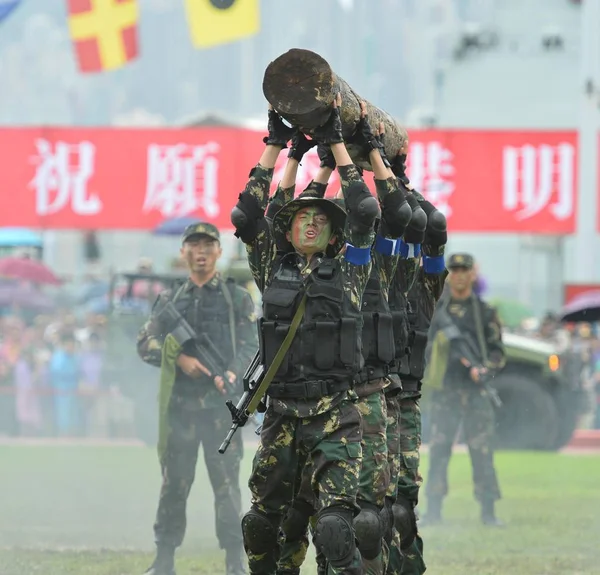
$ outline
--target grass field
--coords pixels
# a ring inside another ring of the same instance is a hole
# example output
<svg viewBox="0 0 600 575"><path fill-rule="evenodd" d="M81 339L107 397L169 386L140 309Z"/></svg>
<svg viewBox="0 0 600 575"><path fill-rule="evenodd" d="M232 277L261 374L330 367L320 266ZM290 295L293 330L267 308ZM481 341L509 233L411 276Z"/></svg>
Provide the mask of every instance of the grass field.
<svg viewBox="0 0 600 575"><path fill-rule="evenodd" d="M159 470L154 450L134 447L0 447L0 575L139 575L152 560L152 525L159 485ZM600 456L538 453L498 453L497 466L504 496L498 507L498 514L509 524L505 530L484 529L478 522L478 509L472 497L469 462L466 454L455 454L450 467L451 493L445 507L445 525L423 529L429 574L437 575L600 575ZM223 573L223 560L213 535L212 499L204 471L200 467L189 504L188 535L178 557L178 575L219 575ZM303 571L306 575L314 575L312 560ZM249 448L245 464L246 474L251 460Z"/></svg>

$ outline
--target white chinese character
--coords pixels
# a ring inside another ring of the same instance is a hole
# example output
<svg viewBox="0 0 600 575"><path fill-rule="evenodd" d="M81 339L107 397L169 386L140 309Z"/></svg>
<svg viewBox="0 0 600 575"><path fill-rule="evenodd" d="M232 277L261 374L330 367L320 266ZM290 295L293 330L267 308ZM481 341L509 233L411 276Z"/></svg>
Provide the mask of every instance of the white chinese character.
<svg viewBox="0 0 600 575"><path fill-rule="evenodd" d="M452 178L454 174L454 168L452 164L453 154L449 149L443 147L441 142L422 143L418 142L410 145L408 157L409 167L409 176L411 185L447 217L451 215L452 211L449 202L451 196L455 188Z"/></svg>
<svg viewBox="0 0 600 575"><path fill-rule="evenodd" d="M58 212L66 206L69 200L73 213L86 216L99 213L102 208L102 203L97 194L88 192L87 185L94 172L95 146L90 142L84 141L74 145L59 141L54 144L44 139L37 139L36 144L38 155L33 160L37 164L35 176L28 185L36 189L36 214L43 216Z"/></svg>
<svg viewBox="0 0 600 575"><path fill-rule="evenodd" d="M505 147L503 151L503 205L506 210L513 211L520 210L515 214L518 221L532 217L547 207L557 220L568 219L573 213L574 192L573 187L575 150L573 144L561 143L555 146L543 145L538 146L526 145L519 147Z"/></svg>
<svg viewBox="0 0 600 575"><path fill-rule="evenodd" d="M218 177L219 160L215 156L221 147L216 143L211 141L203 145L178 144L174 145L161 145L153 144L148 147L147 162L147 175L146 194L143 207L145 213L156 209L166 218L183 216L194 212L201 208L208 218L215 218L220 212L218 197Z"/></svg>
<svg viewBox="0 0 600 575"><path fill-rule="evenodd" d="M320 160L317 153L316 147L313 147L304 155L298 169L295 182L298 193L305 189L308 185L316 176L320 168ZM281 154L275 167L273 179L273 187L276 187L283 178L284 173L287 163L287 157ZM337 171L333 171L329 180L329 186L334 185L338 178Z"/></svg>

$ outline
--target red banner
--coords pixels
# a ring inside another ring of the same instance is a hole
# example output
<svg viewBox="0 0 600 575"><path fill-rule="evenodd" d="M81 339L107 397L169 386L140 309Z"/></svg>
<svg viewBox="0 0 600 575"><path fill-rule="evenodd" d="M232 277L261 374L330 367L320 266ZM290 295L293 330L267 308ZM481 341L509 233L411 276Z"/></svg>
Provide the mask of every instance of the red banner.
<svg viewBox="0 0 600 575"><path fill-rule="evenodd" d="M600 284L567 284L564 286L563 303L568 304L574 299L584 293L592 291L596 291L600 290Z"/></svg>
<svg viewBox="0 0 600 575"><path fill-rule="evenodd" d="M37 129L0 129L0 156L3 160L0 172L0 226L19 226L61 229L151 229L164 219L190 214L214 223L222 229L230 228L229 214L247 180L249 171L257 162L264 145L258 132L235 128L167 129ZM409 153L409 175L414 186L447 214L451 232L487 232L567 234L575 230L577 145L575 132L470 131L412 131ZM319 168L315 149L304 158L297 181L298 190L303 189ZM282 152L277 166L273 186L280 179L287 155ZM335 194L340 185L335 173L327 195Z"/></svg>

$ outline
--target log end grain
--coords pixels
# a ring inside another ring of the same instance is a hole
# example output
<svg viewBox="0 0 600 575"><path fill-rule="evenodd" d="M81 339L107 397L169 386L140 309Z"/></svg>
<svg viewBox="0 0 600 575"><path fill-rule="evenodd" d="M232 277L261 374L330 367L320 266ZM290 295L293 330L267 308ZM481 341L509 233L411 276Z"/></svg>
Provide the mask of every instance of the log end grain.
<svg viewBox="0 0 600 575"><path fill-rule="evenodd" d="M267 100L281 115L293 124L309 128L320 126L328 116L335 94L335 76L326 60L312 51L301 49L291 49L270 63L266 69L263 80L263 92Z"/></svg>

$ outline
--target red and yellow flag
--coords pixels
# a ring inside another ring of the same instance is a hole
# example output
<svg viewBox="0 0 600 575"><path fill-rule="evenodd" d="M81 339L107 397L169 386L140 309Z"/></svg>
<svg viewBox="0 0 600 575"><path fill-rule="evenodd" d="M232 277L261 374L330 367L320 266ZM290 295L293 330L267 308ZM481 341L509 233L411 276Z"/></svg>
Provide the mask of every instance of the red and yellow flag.
<svg viewBox="0 0 600 575"><path fill-rule="evenodd" d="M138 39L137 35L138 7L137 0L67 0L68 4L69 22L70 31L76 53L80 72L89 73L115 69L123 66L138 56Z"/></svg>

